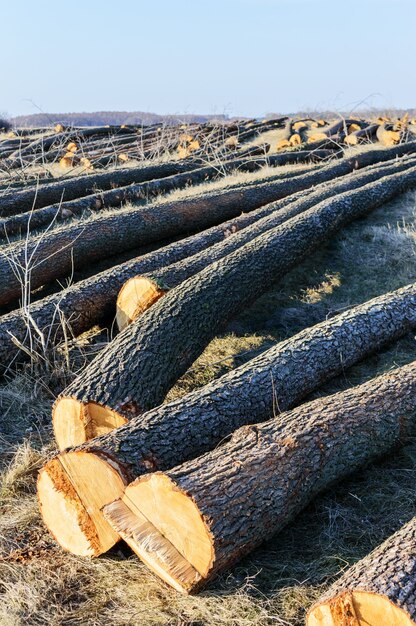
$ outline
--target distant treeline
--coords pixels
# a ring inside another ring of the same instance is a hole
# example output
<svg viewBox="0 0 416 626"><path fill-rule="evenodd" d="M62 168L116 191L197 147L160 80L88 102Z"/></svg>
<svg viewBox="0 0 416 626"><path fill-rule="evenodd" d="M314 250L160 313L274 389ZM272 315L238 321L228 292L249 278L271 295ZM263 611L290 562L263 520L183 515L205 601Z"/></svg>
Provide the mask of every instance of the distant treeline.
<svg viewBox="0 0 416 626"><path fill-rule="evenodd" d="M9 119L13 126L20 127L45 127L60 123L65 125L84 126L119 125L148 125L158 123L174 124L185 123L202 123L210 121L224 121L228 119L226 115L194 115L190 114L176 115L161 115L153 113L143 112L99 111L100 112L82 113L41 113L17 116Z"/></svg>
<svg viewBox="0 0 416 626"><path fill-rule="evenodd" d="M340 117L345 117L345 118L353 116L367 118L382 116L392 117L390 118L403 117L407 112L410 118L416 118L416 109L414 108L405 109L385 108L368 108L370 109L365 109L350 111L320 110L305 110L294 113L286 113L289 117L304 118L310 118L315 119L320 117L324 119L335 119ZM283 114L281 113L272 112L265 115L265 119L270 119L279 117Z"/></svg>
<svg viewBox="0 0 416 626"><path fill-rule="evenodd" d="M21 127L47 127L59 123L66 125L81 126L122 125L148 125L158 123L172 124L189 123L202 123L210 121L226 122L236 119L246 119L242 117L237 118L224 115L206 115L200 114L164 115L148 112L100 111L99 112L81 113L40 113L13 117L8 120L12 126ZM303 118L307 117L316 118L333 119L340 116L351 117L351 112L305 110L294 113L267 113L263 119L270 119L286 115ZM353 115L364 117L375 116L401 117L407 112L411 118L416 118L416 109L368 109L368 110L353 111Z"/></svg>

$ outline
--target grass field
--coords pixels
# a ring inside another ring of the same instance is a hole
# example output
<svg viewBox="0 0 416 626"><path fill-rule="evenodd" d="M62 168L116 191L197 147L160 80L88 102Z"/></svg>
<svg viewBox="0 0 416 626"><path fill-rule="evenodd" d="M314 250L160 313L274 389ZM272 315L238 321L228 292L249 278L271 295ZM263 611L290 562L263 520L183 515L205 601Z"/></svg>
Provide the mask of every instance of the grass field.
<svg viewBox="0 0 416 626"><path fill-rule="evenodd" d="M79 348L72 349L69 366L63 355L51 371L29 366L20 374L0 386L2 472L0 486L0 625L124 626L131 625L196 626L303 625L305 609L349 565L361 558L415 514L414 484L416 476L416 443L370 466L316 499L288 528L216 580L198 596L187 597L176 594L152 575L122 543L92 562L64 553L44 529L38 511L35 491L37 471L53 448L50 421L51 402L76 369L103 345L106 336L97 329L81 339ZM224 335L218 336L167 396L170 400L206 383L274 343L351 306L413 281L416 273L415 245L416 241L415 195L411 192L345 228L337 237L297 268L229 325ZM320 396L363 382L373 376L415 358L415 339L411 334L380 353L355 366L317 391ZM171 197L185 196L184 190Z"/></svg>

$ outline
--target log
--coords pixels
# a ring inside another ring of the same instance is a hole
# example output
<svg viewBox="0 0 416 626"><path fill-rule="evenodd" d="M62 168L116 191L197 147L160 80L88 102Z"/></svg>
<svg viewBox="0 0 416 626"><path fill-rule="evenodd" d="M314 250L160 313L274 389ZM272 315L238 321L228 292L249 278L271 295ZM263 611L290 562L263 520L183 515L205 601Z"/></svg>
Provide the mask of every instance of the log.
<svg viewBox="0 0 416 626"><path fill-rule="evenodd" d="M306 195L302 194L299 198L291 196L291 202L281 202L274 203L254 212L253 216L265 215L260 219L256 219L252 225L220 242L203 250L196 254L167 266L161 267L158 271L130 278L123 286L118 296L116 305L117 313L117 323L119 330L123 329L167 293L171 289L177 286L209 265L231 253L260 235L307 210L322 201L341 193L352 190L369 183L377 180L381 177L398 171L398 164L394 162L389 164L372 166L337 180L330 184L320 186L314 191ZM416 163L414 159L406 160L399 167L402 172Z"/></svg>
<svg viewBox="0 0 416 626"><path fill-rule="evenodd" d="M416 166L406 171L389 175L355 190L345 192L327 200L257 237L232 253L210 265L169 292L142 315L140 320L124 329L85 369L63 393L55 404L53 414L55 433L59 433L55 425L64 424L62 439L71 436L72 423L77 424L85 406L97 406L104 417L107 413L119 423L132 418L161 403L169 389L186 371L231 318L258 297L297 264L326 241L344 225L360 217L416 185Z"/></svg>
<svg viewBox="0 0 416 626"><path fill-rule="evenodd" d="M125 485L136 477L154 471L164 471L212 449L233 431L241 426L273 418L277 410L288 410L326 380L345 371L347 367L416 326L416 284L380 297L304 331L272 348L239 368L171 403L162 405L116 430L54 457L45 465L40 474L38 493L45 524L61 546L75 554L97 556L114 545L118 537L106 525L101 512L102 507L123 494ZM83 476L94 476L93 492L99 499L92 504L89 482L78 483ZM93 406L94 411L88 415L88 425L95 426L94 418L100 418L99 407ZM82 516L67 516L66 511L83 511ZM110 475L113 487L107 489ZM106 429L102 420L101 433ZM85 472L88 466L93 472Z"/></svg>
<svg viewBox="0 0 416 626"><path fill-rule="evenodd" d="M171 203L163 202L151 206L125 210L113 215L94 216L81 223L59 228L49 233L3 248L0 252L0 306L19 298L21 291L21 282L10 264L10 255L23 268L28 258L32 259L31 274L31 287L34 289L55 279L70 274L74 266L76 270L107 255L110 248L113 254L191 231L200 230L278 199L378 161L385 161L397 156L413 152L416 148L416 141L389 149L369 151L324 167L303 176L258 184L251 184L233 189L213 192Z"/></svg>
<svg viewBox="0 0 416 626"><path fill-rule="evenodd" d="M115 170L111 172L97 173L59 180L42 179L25 189L2 195L0 199L0 216L5 217L40 208L65 201L73 200L84 196L88 196L96 190L104 191L128 185L165 177L190 171L206 165L200 160L190 160L185 163L176 161L147 166ZM243 171L254 171L266 165L275 166L325 159L329 156L329 152L324 151L317 155L295 153L268 156L266 161L258 159L236 160L227 164L226 173L239 169Z"/></svg>
<svg viewBox="0 0 416 626"><path fill-rule="evenodd" d="M113 254L184 233L203 229L237 215L243 211L250 211L274 200L355 169L360 166L392 156L392 152L382 151L379 155L367 153L294 179L267 182L257 185L253 183L230 190L217 191L170 203L164 202L147 207L123 210L114 215L94 216L84 222L57 229L49 233L3 248L0 252L0 305L5 304L19 297L21 290L21 282L10 263L10 255L20 267L24 267L28 259L32 259L31 276L31 287L34 289L85 265L108 255L109 246ZM411 152L414 144L407 144Z"/></svg>
<svg viewBox="0 0 416 626"><path fill-rule="evenodd" d="M349 126L353 125L357 125L361 127L366 126L368 122L361 121L354 119L350 119L342 119L335 122L327 128L322 131L321 132L328 137L334 136L341 132L348 134L348 130Z"/></svg>
<svg viewBox="0 0 416 626"><path fill-rule="evenodd" d="M277 151L283 150L291 147L290 140L290 138L292 134L292 125L293 123L291 119L287 119L284 129L281 134L281 137L276 146Z"/></svg>
<svg viewBox="0 0 416 626"><path fill-rule="evenodd" d="M65 128L61 125L55 126L55 133L46 137L44 136L31 142L23 149L18 149L11 155L7 164L9 168L13 169L21 167L22 162L35 159L38 153L47 153L53 147L55 143L59 142L63 143L67 141L77 140L99 135L110 135L131 134L131 130L126 127L116 127L112 126L104 127L90 127L81 129Z"/></svg>
<svg viewBox="0 0 416 626"><path fill-rule="evenodd" d="M6 218L0 219L0 239L8 240L12 236L20 234L25 236L29 232L49 226L53 221L61 222L81 215L86 211L98 211L104 208L116 207L128 202L135 202L189 186L222 177L226 173L232 173L236 168L243 172L249 167L251 171L259 169L260 163L240 161L235 159L228 164L223 164L221 168L217 166L209 166L162 178L102 192L83 197L79 199L60 203ZM328 159L335 156L332 151L324 150L319 150L306 154L302 153L279 155L280 164L287 163L318 162L322 159ZM64 167L69 167L73 165L77 156L69 152L61 159L60 164ZM278 161L274 159L269 163L276 165ZM297 172L293 172L294 177L299 174ZM255 149L256 153L262 152Z"/></svg>
<svg viewBox="0 0 416 626"><path fill-rule="evenodd" d="M243 427L233 434L230 441L203 456L167 471L142 477L127 486L123 497L104 507L104 515L114 529L155 573L178 591L187 592L195 591L281 530L321 491L338 482L367 463L386 454L416 434L416 362L404 366L352 389L310 402L267 422Z"/></svg>
<svg viewBox="0 0 416 626"><path fill-rule="evenodd" d="M401 139L401 132L397 130L389 130L386 124L380 124L377 129L376 134L377 139L382 145L387 146L391 146L399 143Z"/></svg>
<svg viewBox="0 0 416 626"><path fill-rule="evenodd" d="M376 136L377 131L380 125L376 124L372 124L368 126L355 131L345 137L344 142L350 145L356 145L362 142L368 142L373 141Z"/></svg>
<svg viewBox="0 0 416 626"><path fill-rule="evenodd" d="M59 131L49 136L43 136L30 142L23 149L19 146L17 150L11 155L8 167L20 167L23 158L34 154L39 151L48 151L53 146L56 141L65 141L66 139L71 140L71 135L67 132L63 131Z"/></svg>
<svg viewBox="0 0 416 626"><path fill-rule="evenodd" d="M8 240L12 236L19 234L26 236L28 232L46 227L55 222L61 222L82 215L86 211L97 211L107 208L121 207L124 203L142 201L155 196L192 185L219 178L236 170L245 171L254 171L265 165L265 161L253 160L243 158L234 160L221 166L208 166L189 170L185 168L184 172L165 177L98 192L77 199L59 203L5 218L0 219L0 239ZM62 166L71 166L77 156L69 152L62 160ZM302 154L300 159L296 157L292 159L287 158L286 162L301 162L306 160ZM285 159L281 158L270 160L270 164L284 163ZM309 161L318 161L323 151L318 151L317 157L311 156ZM297 172L293 172L294 177L299 174Z"/></svg>
<svg viewBox="0 0 416 626"><path fill-rule="evenodd" d="M31 303L27 306L27 310L19 309L0 318L0 374L30 358L36 358L36 352L43 352L42 341L52 348L65 338L65 333L75 337L93 326L115 316L116 310L115 306L117 295L125 281L140 273L152 271L196 253L232 235L275 210L281 210L289 203L303 196L305 192L298 193L247 214L243 214L233 219L171 244L138 258L129 259L114 267L105 268L99 273L78 282L60 292ZM36 338L42 338L40 346Z"/></svg>
<svg viewBox="0 0 416 626"><path fill-rule="evenodd" d="M371 553L348 570L311 609L307 616L307 626L359 626L363 624L370 626L416 626L416 597L415 582L416 560L416 518L414 518L399 530Z"/></svg>

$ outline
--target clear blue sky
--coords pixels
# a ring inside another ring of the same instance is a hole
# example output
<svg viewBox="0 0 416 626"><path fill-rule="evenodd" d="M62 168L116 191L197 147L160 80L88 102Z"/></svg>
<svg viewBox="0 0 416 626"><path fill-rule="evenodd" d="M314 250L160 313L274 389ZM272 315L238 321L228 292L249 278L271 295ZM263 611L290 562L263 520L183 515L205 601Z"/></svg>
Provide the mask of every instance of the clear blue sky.
<svg viewBox="0 0 416 626"><path fill-rule="evenodd" d="M150 111L160 113L220 113L260 116L266 112L289 112L307 108L349 110L363 100L367 106L392 107L416 107L415 63L416 59L416 0L112 0L1 0L0 5L1 31L1 71L0 110L13 115L39 112L36 106L46 112L73 112L101 110Z"/></svg>

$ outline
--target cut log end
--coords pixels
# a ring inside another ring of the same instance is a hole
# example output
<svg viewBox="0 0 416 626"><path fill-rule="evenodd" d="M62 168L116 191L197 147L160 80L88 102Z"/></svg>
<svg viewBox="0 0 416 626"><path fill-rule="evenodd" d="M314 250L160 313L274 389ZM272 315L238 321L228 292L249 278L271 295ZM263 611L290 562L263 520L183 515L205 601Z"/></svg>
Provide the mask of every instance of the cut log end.
<svg viewBox="0 0 416 626"><path fill-rule="evenodd" d="M127 422L125 418L113 410L93 402L88 403L84 403L72 398L64 396L58 399L53 409L52 418L55 437L59 450L63 450L67 448L79 445L95 437L112 431Z"/></svg>
<svg viewBox="0 0 416 626"><path fill-rule="evenodd" d="M148 278L138 276L131 279L126 282L121 289L117 299L116 312L116 319L119 330L123 329L149 308L167 292L159 287L156 282Z"/></svg>
<svg viewBox="0 0 416 626"><path fill-rule="evenodd" d="M351 591L340 595L324 603L318 605L311 610L307 618L307 626L415 626L416 622L411 619L407 613L393 604L387 597L364 591Z"/></svg>
<svg viewBox="0 0 416 626"><path fill-rule="evenodd" d="M324 133L316 132L318 133L311 134L308 138L307 143L311 144L316 142L321 141L328 139L328 136Z"/></svg>
<svg viewBox="0 0 416 626"><path fill-rule="evenodd" d="M97 556L108 550L119 540L119 536L104 518L101 508L121 496L127 483L122 469L115 461L100 453L82 452L74 451L62 454L49 461L40 472L38 480L38 496L41 512L45 525L60 545L66 550L81 556Z"/></svg>
<svg viewBox="0 0 416 626"><path fill-rule="evenodd" d="M195 591L209 574L214 560L214 551L210 532L195 502L183 492L164 474L156 473L137 480L129 485L121 499L102 508L104 515L116 533L122 537L139 557L160 577L174 588L185 593Z"/></svg>
<svg viewBox="0 0 416 626"><path fill-rule="evenodd" d="M359 141L359 139L356 135L352 134L345 136L344 142L348 144L349 145L358 145Z"/></svg>

